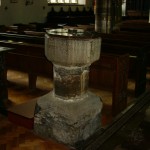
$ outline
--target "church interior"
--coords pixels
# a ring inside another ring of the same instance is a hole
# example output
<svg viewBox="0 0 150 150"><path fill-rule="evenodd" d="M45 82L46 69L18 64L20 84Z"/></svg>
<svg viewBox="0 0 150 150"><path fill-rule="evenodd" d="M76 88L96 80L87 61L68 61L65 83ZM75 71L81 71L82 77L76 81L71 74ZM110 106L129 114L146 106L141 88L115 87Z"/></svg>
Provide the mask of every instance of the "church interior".
<svg viewBox="0 0 150 150"><path fill-rule="evenodd" d="M33 0L0 0L0 150L150 150L150 143L150 60L150 0L41 0L37 1Z"/></svg>

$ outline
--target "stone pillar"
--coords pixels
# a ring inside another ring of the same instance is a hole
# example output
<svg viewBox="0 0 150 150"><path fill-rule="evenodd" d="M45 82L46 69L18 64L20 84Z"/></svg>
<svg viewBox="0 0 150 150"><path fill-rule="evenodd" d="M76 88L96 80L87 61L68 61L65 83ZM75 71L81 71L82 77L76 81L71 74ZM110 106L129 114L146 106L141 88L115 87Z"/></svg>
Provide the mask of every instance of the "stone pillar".
<svg viewBox="0 0 150 150"><path fill-rule="evenodd" d="M96 32L105 33L109 34L111 32L112 28L112 18L111 13L112 15L112 10L111 5L112 7L112 1L110 0L96 0L95 16L95 30Z"/></svg>
<svg viewBox="0 0 150 150"><path fill-rule="evenodd" d="M117 23L121 23L122 19L122 0L118 0L117 2L118 2L117 6L118 4L118 18Z"/></svg>
<svg viewBox="0 0 150 150"><path fill-rule="evenodd" d="M112 3L112 30L119 30L120 28L120 24L122 20L122 0L113 0Z"/></svg>
<svg viewBox="0 0 150 150"><path fill-rule="evenodd" d="M111 21L112 25L112 30L115 30L116 29L116 25L117 15L117 7L116 3L117 5L116 0L113 0L112 3L112 23Z"/></svg>
<svg viewBox="0 0 150 150"><path fill-rule="evenodd" d="M53 65L54 79L54 87L53 91L42 97L38 99L35 111L34 124L34 129L35 133L41 136L48 138L53 138L57 140L66 144L73 145L78 142L85 140L89 137L101 126L100 115L101 115L102 103L100 98L92 93L88 91L89 67L94 61L98 60L100 55L101 39L97 33L85 32L82 30L55 29L54 29L52 30L48 30L45 36L45 54L48 60L52 61Z"/></svg>
<svg viewBox="0 0 150 150"><path fill-rule="evenodd" d="M122 16L126 16L126 0L122 0Z"/></svg>

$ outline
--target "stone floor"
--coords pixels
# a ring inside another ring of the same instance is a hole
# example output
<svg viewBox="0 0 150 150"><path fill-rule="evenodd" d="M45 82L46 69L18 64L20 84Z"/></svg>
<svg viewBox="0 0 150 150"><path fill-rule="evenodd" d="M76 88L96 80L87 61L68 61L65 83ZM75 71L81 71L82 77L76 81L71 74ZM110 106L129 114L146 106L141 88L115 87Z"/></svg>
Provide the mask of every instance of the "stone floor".
<svg viewBox="0 0 150 150"><path fill-rule="evenodd" d="M8 121L7 117L0 114L0 150L71 150L72 148L65 145L57 142L53 140L46 140L36 135L30 130L26 128L13 124L9 121Z"/></svg>
<svg viewBox="0 0 150 150"><path fill-rule="evenodd" d="M150 150L150 106L150 102L148 106L147 105L129 120L124 126L102 145L99 149L102 150Z"/></svg>

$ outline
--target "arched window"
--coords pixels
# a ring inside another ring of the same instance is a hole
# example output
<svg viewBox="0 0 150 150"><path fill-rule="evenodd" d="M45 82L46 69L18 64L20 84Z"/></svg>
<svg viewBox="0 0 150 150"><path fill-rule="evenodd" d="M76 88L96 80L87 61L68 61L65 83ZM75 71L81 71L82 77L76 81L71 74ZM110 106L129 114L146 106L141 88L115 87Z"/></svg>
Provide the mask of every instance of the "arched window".
<svg viewBox="0 0 150 150"><path fill-rule="evenodd" d="M47 0L49 4L71 4L84 5L86 4L86 0Z"/></svg>

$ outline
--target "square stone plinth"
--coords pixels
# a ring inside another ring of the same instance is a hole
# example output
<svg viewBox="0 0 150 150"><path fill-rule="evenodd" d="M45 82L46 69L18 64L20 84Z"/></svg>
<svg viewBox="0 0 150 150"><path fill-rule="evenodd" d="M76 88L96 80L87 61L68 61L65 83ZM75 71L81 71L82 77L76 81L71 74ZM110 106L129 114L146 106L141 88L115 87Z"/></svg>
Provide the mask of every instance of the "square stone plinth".
<svg viewBox="0 0 150 150"><path fill-rule="evenodd" d="M55 96L54 93L55 92L51 92L46 95L38 99L35 110L34 123L34 132L39 135L46 138L53 138L61 142L66 144L73 145L78 142L81 141L85 140L95 132L100 126L100 116L102 107L102 103L100 99L100 98L89 92L88 92L80 97L78 97L71 99L67 100L61 99Z"/></svg>

